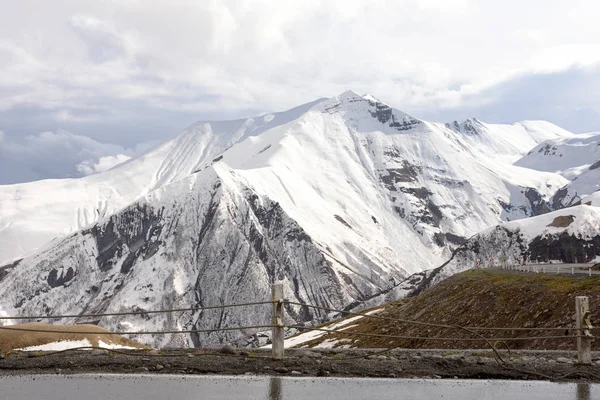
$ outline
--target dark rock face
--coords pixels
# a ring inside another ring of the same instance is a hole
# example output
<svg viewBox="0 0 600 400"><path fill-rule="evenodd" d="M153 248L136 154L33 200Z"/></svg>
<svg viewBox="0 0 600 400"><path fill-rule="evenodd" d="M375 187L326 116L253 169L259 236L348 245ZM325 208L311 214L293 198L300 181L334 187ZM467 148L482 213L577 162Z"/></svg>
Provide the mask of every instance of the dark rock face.
<svg viewBox="0 0 600 400"><path fill-rule="evenodd" d="M455 245L460 245L464 244L467 240L465 237L457 235L450 233L445 233L445 239L446 241Z"/></svg>
<svg viewBox="0 0 600 400"><path fill-rule="evenodd" d="M374 109L370 112L371 116L383 124L387 124L391 127L399 131L408 131L421 124L421 121L407 115L399 116L395 115L392 109L388 106L382 103L369 101L369 103Z"/></svg>
<svg viewBox="0 0 600 400"><path fill-rule="evenodd" d="M482 126L477 119L467 119L464 123L463 125L464 133L471 135L477 135L481 134Z"/></svg>
<svg viewBox="0 0 600 400"><path fill-rule="evenodd" d="M536 260L542 262L547 262L550 260L559 260L566 263L572 263L583 262L586 260L590 260L600 255L600 235L590 239L585 239L564 232L559 235L548 235L534 238L529 245L528 251L531 260Z"/></svg>
<svg viewBox="0 0 600 400"><path fill-rule="evenodd" d="M75 276L75 272L72 267L69 267L67 271L61 271L59 276L57 269L52 269L49 274L47 280L48 284L53 288L59 287L64 285L72 280Z"/></svg>
<svg viewBox="0 0 600 400"><path fill-rule="evenodd" d="M84 235L89 234L94 236L98 252L97 260L98 268L104 272L108 272L126 251L127 257L121 267L121 273L128 273L134 265L136 259L140 257L149 258L157 252L160 245L158 239L162 230L161 220L162 210L156 211L146 205L140 203L126 209L121 213L113 215L105 225L96 225L89 230L83 232Z"/></svg>
<svg viewBox="0 0 600 400"><path fill-rule="evenodd" d="M347 223L342 217L338 215L334 215L334 218L348 228L352 229L352 226Z"/></svg>
<svg viewBox="0 0 600 400"><path fill-rule="evenodd" d="M4 266L0 266L0 282L4 281L3 280L11 271L12 270L17 267L22 260L23 259L19 259L9 264Z"/></svg>
<svg viewBox="0 0 600 400"><path fill-rule="evenodd" d="M380 122L384 124L391 120L393 116L393 113L391 108L390 107L380 103L374 103L375 109L376 110L371 112L371 115L375 118Z"/></svg>
<svg viewBox="0 0 600 400"><path fill-rule="evenodd" d="M450 123L445 123L446 128L450 129L456 132L460 132L461 130L459 122L455 120L456 121L454 121Z"/></svg>
<svg viewBox="0 0 600 400"><path fill-rule="evenodd" d="M434 241L439 247L443 247L447 244L446 243L445 235L440 232L438 232L434 234Z"/></svg>
<svg viewBox="0 0 600 400"><path fill-rule="evenodd" d="M531 205L532 215L530 216L535 216L544 214L552 211L548 201L545 200L536 189L531 188L527 188L524 192L525 197L527 198Z"/></svg>
<svg viewBox="0 0 600 400"><path fill-rule="evenodd" d="M407 161L403 160L401 168L393 168L387 169L387 175L382 175L381 178L382 181L390 191L397 191L395 184L402 183L415 182L417 178L422 171L422 168L411 164Z"/></svg>
<svg viewBox="0 0 600 400"><path fill-rule="evenodd" d="M475 118L470 118L460 123L456 120L450 123L445 124L446 128L450 129L458 133L463 133L469 135L480 135L483 131L485 129L483 125L480 121Z"/></svg>
<svg viewBox="0 0 600 400"><path fill-rule="evenodd" d="M223 203L222 195L213 195L210 207L202 221L200 239L192 245L196 249L192 267L197 269L197 278L194 287L194 296L198 306L220 303L238 302L249 296L244 290L257 293L255 298L266 298L269 290L268 284L280 280L288 280L291 284L289 298L301 303L326 305L336 307L343 305L342 286L348 285L357 296L368 292L363 278L345 276L342 283L330 264L302 228L286 214L278 203L258 196L249 189L236 207ZM248 315L240 315L243 311L232 309L202 311L192 322L195 329L206 329L207 322L220 327L238 320L254 325L259 321L266 323L270 322L269 309L263 309ZM297 323L322 318L323 312L306 307L286 305L286 312ZM202 346L216 341L223 342L233 338L236 332L227 332L222 334L191 334L190 338L195 346ZM220 291L214 288L216 282L227 282L227 284L219 283Z"/></svg>
<svg viewBox="0 0 600 400"><path fill-rule="evenodd" d="M565 198L568 194L568 186L565 186L557 191L552 198L552 200L551 205L552 209L557 210L569 205L564 203Z"/></svg>
<svg viewBox="0 0 600 400"><path fill-rule="evenodd" d="M544 214L554 210L554 205L547 201L535 188L522 188L521 192L530 204L529 208L523 205L517 206L504 202L501 198L496 199L503 210L510 214L516 210L518 210L524 215L530 217Z"/></svg>
<svg viewBox="0 0 600 400"><path fill-rule="evenodd" d="M589 170L594 170L600 168L600 160L597 161L589 167Z"/></svg>
<svg viewBox="0 0 600 400"><path fill-rule="evenodd" d="M505 202L500 199L497 199L500 205L506 212L511 213L513 210L518 209L524 214L527 215L528 211L526 207L521 205L517 207Z"/></svg>
<svg viewBox="0 0 600 400"><path fill-rule="evenodd" d="M539 153L543 153L546 156L552 156L556 155L558 150L555 146L550 144L546 144L546 145L541 147L538 151ZM559 154L560 157L562 157L562 154ZM528 153L531 154L532 152Z"/></svg>
<svg viewBox="0 0 600 400"><path fill-rule="evenodd" d="M457 272L476 267L478 259L481 263L481 267L486 267L505 264L510 265L519 265L527 261L545 263L556 260L566 263L573 263L584 262L600 255L600 235L587 238L565 232L558 234L538 236L529 241L517 230L513 231L497 225L492 231L472 237L454 251L451 258L441 266L433 270L424 272L424 277L410 294L418 294L433 284Z"/></svg>

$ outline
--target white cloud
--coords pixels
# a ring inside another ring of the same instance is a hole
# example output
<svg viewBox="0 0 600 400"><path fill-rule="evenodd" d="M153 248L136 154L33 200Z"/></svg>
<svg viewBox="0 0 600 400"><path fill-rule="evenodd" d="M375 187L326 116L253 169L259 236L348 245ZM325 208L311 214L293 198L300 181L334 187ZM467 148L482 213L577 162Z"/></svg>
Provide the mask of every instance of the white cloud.
<svg viewBox="0 0 600 400"><path fill-rule="evenodd" d="M507 80L530 73L565 71L575 65L589 66L600 61L600 26L595 20L600 11L599 2L568 2L560 0L503 1L447 0L159 0L155 1L77 0L38 3L34 9L25 2L0 0L0 37L0 118L14 122L5 131L36 132L64 127L77 132L94 131L99 141L120 140L128 146L149 139L148 130L159 130L153 118L162 119L163 135L173 134L195 119L250 116L261 111L282 110L320 97L334 95L348 89L371 93L406 111L466 107L479 95L478 102L491 102L488 90Z"/></svg>
<svg viewBox="0 0 600 400"><path fill-rule="evenodd" d="M544 2L477 2L469 0L332 1L258 0L157 1L152 3L133 1L40 3L34 12L24 4L1 0L10 11L0 16L0 36L12 49L12 55L0 54L0 63L7 64L12 73L5 86L20 79L26 85L21 93L9 96L3 108L32 103L66 110L75 106L93 106L96 98L141 99L158 108L184 106L200 111L217 107L232 109L280 109L325 95L332 95L347 88L371 92L396 103L426 102L457 82L475 84L492 76L504 76L529 69L542 68L557 54L575 38L600 36L599 24L580 24L574 9L591 16L600 12L598 4L588 2L584 8L556 0ZM583 49L564 52L563 65L598 60L600 52ZM210 102L196 101L198 95L218 96ZM30 32L24 32L22 26L33 26Z"/></svg>
<svg viewBox="0 0 600 400"><path fill-rule="evenodd" d="M114 156L107 156L99 157L97 161L91 160L86 160L76 165L76 169L80 172L85 175L90 175L98 173L107 171L115 166L124 162L130 159L132 157L122 154L118 154Z"/></svg>

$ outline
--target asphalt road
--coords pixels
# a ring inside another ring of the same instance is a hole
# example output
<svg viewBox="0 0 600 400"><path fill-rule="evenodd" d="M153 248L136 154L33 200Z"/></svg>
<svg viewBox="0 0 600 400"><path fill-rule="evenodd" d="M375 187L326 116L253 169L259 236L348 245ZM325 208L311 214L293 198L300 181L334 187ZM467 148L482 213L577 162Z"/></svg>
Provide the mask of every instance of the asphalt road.
<svg viewBox="0 0 600 400"><path fill-rule="evenodd" d="M600 275L600 271L591 271L592 264L530 264L526 265L520 265L508 267L508 269L531 273L560 274L579 274L596 276Z"/></svg>
<svg viewBox="0 0 600 400"><path fill-rule="evenodd" d="M479 400L483 399L506 400L520 399L587 400L600 398L600 385L585 383L558 383L534 381L439 380L409 379L327 378L290 378L254 376L235 377L164 375L31 375L21 376L0 377L0 399L25 400L42 398L46 400L63 399L179 399L220 399L235 400L239 399L278 400L343 400L356 399L363 400L374 399L383 400L410 399L414 400L441 399Z"/></svg>

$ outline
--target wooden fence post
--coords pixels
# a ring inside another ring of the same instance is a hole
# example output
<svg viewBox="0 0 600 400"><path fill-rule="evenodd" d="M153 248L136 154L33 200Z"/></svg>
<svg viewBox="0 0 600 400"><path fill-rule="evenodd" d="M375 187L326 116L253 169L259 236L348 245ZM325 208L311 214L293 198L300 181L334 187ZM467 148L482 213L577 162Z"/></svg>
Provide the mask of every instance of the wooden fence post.
<svg viewBox="0 0 600 400"><path fill-rule="evenodd" d="M284 298L283 293L283 284L278 282L279 283L272 284L272 326L272 358L275 360L282 360L284 357L284 306L283 302Z"/></svg>
<svg viewBox="0 0 600 400"><path fill-rule="evenodd" d="M578 362L580 364L584 364L591 365L591 330L590 332L591 324L589 306L589 300L587 296L576 296L576 325L578 336L577 340Z"/></svg>

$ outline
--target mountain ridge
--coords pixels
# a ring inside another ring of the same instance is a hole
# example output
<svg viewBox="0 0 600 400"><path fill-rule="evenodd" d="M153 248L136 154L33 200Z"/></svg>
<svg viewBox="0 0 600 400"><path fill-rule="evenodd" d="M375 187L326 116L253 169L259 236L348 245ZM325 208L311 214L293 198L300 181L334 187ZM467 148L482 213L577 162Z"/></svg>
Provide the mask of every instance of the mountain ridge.
<svg viewBox="0 0 600 400"><path fill-rule="evenodd" d="M0 187L0 242L5 250L11 234L34 236L40 221L53 223L60 237L35 249L33 237L28 237L31 252L19 261L5 265L23 254L0 261L0 313L11 314L118 311L123 309L186 308L268 298L270 282L281 280L295 301L339 308L389 293L399 281L442 264L473 235L498 223L551 212L551 198L570 181L559 174L512 165L543 139L569 137L569 133L539 122L510 125L481 124L481 133L468 136L440 124L420 120L375 100L349 91L335 97L306 104L286 112L220 123L198 122L173 139L143 155L109 171L80 181L43 182L28 193L23 187ZM213 328L269 320L269 310L246 312L235 310L219 313L207 312L170 317L132 317L120 322L107 318L100 321L104 327L133 330L149 324L156 328ZM152 339L152 346L207 345L235 339L241 332ZM288 306L285 311L297 324L327 317L301 306ZM56 195L40 199L39 187ZM76 219L71 228L64 223Z"/></svg>

